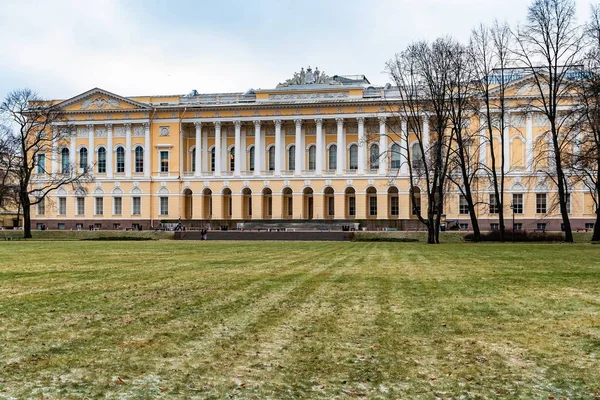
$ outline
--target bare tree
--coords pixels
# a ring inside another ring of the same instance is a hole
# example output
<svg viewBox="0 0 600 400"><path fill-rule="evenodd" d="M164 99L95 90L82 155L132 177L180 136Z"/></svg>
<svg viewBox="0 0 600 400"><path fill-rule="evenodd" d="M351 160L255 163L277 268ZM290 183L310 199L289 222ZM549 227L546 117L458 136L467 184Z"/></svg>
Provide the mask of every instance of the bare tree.
<svg viewBox="0 0 600 400"><path fill-rule="evenodd" d="M19 196L19 192L16 178L14 173L15 167L19 161L18 143L15 137L8 134L9 128L4 125L0 125L0 198L2 201L0 205L0 210L12 212L17 209L17 225L20 220L21 206Z"/></svg>
<svg viewBox="0 0 600 400"><path fill-rule="evenodd" d="M582 71L577 70L577 62L584 48L584 39L581 28L575 22L575 3L571 0L534 0L528 9L527 24L517 29L514 36L517 43L514 54L532 75L537 99L528 103L528 107L543 114L549 122L549 134L551 163L547 166L548 170L547 177L551 179L558 189L558 200L567 242L573 242L572 230L569 218L568 202L569 178L565 173L563 162L563 150L571 146L573 141L573 115L575 108L567 101L572 99L576 81L575 76Z"/></svg>
<svg viewBox="0 0 600 400"><path fill-rule="evenodd" d="M510 51L511 45L511 33L507 24L501 24L495 21L491 28L481 25L472 31L469 47L469 51L473 65L474 77L473 81L479 101L474 103L474 113L479 116L480 124L481 145L489 147L490 163L480 163L481 170L485 172L492 186L495 204L488 204L493 207L498 211L499 226L501 239L504 242L506 232L504 215L505 175L507 154L505 154L505 141L509 139L503 134L508 123L506 116L508 108L506 97L507 84L513 79L514 71L511 67ZM497 147L494 139L495 135L500 139Z"/></svg>
<svg viewBox="0 0 600 400"><path fill-rule="evenodd" d="M470 119L476 94L476 87L473 86L474 74L472 59L469 55L466 47L457 42L452 45L453 49L449 54L451 61L449 80L449 98L447 103L449 108L448 116L454 139L454 144L451 148L448 178L457 188L466 201L473 230L475 241L481 241L480 229L476 211L477 200L473 192L473 185L477 183L479 168L478 150L474 149L474 144L479 132L470 128Z"/></svg>
<svg viewBox="0 0 600 400"><path fill-rule="evenodd" d="M46 169L46 163L59 162L58 145L65 134L70 134L71 130L65 123L64 115L60 108L48 102L44 102L32 91L28 89L11 91L0 105L0 115L11 127L4 132L2 141L6 143L17 142L11 149L11 157L14 161L8 165L8 174L16 183L23 212L24 226L24 238L31 238L31 207L45 200L50 193L65 185L79 186L83 182L89 179L87 172L78 173L76 168L72 165L68 165L60 171L38 174L37 168ZM63 124L62 129L57 125Z"/></svg>
<svg viewBox="0 0 600 400"><path fill-rule="evenodd" d="M400 101L397 110L397 119L405 119L408 128L401 132L403 158L408 167L411 190L410 191L412 211L427 228L428 234L428 243L439 243L439 234L446 188L445 181L447 176L449 155L452 139L452 132L449 128L449 94L451 58L455 43L451 38L441 38L430 44L423 42L413 43L387 63L386 69L398 89ZM423 213L415 191L416 187L425 189L427 200L427 213ZM411 146L411 134L415 136L415 144Z"/></svg>
<svg viewBox="0 0 600 400"><path fill-rule="evenodd" d="M600 107L600 4L591 7L591 18L586 27L586 35L589 40L590 47L584 58L584 71L579 78L577 88L578 109L582 118L578 122L579 133L576 137L572 152L567 159L569 169L579 177L584 186L590 194L592 199L596 216L592 241L600 241Z"/></svg>

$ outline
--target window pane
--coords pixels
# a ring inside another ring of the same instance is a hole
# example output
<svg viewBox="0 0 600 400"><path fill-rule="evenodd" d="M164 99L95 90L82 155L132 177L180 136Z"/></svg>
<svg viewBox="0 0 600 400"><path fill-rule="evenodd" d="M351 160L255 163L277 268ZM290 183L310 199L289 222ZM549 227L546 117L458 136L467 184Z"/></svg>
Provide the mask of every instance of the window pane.
<svg viewBox="0 0 600 400"><path fill-rule="evenodd" d="M268 166L269 171L273 171L275 168L275 148L273 145L272 147L270 147L268 152L268 156L269 168Z"/></svg>
<svg viewBox="0 0 600 400"><path fill-rule="evenodd" d="M329 149L329 164L328 169L333 170L337 168L337 146L335 145L331 145Z"/></svg>
<svg viewBox="0 0 600 400"><path fill-rule="evenodd" d="M309 149L309 152L308 156L309 160L308 165L308 170L313 171L316 169L316 148L315 146L311 146Z"/></svg>
<svg viewBox="0 0 600 400"><path fill-rule="evenodd" d="M249 169L250 171L254 171L255 159L255 148L254 146L250 148L249 153Z"/></svg>
<svg viewBox="0 0 600 400"><path fill-rule="evenodd" d="M167 151L161 151L160 154L160 162L161 172L169 172L169 152Z"/></svg>
<svg viewBox="0 0 600 400"><path fill-rule="evenodd" d="M95 214L98 215L103 215L103 198L101 197L96 197L95 200Z"/></svg>
<svg viewBox="0 0 600 400"><path fill-rule="evenodd" d="M144 171L144 150L141 146L137 146L135 150L135 172L138 173L143 173Z"/></svg>
<svg viewBox="0 0 600 400"><path fill-rule="evenodd" d="M124 149L123 147L119 147L117 148L116 157L116 172L119 173L124 173L125 171L125 156Z"/></svg>
<svg viewBox="0 0 600 400"><path fill-rule="evenodd" d="M349 169L354 170L358 169L358 146L356 145L351 145L349 151Z"/></svg>
<svg viewBox="0 0 600 400"><path fill-rule="evenodd" d="M98 149L98 163L97 165L98 173L106 173L106 148L102 147Z"/></svg>
<svg viewBox="0 0 600 400"><path fill-rule="evenodd" d="M133 197L132 200L132 214L135 215L140 215L141 213L141 197Z"/></svg>
<svg viewBox="0 0 600 400"><path fill-rule="evenodd" d="M288 170L295 170L295 145L291 145L288 151Z"/></svg>
<svg viewBox="0 0 600 400"><path fill-rule="evenodd" d="M370 151L370 167L371 169L375 169L379 168L379 157L380 155L379 146L375 144L371 146Z"/></svg>
<svg viewBox="0 0 600 400"><path fill-rule="evenodd" d="M114 203L113 212L115 215L121 215L122 213L122 197L115 197L114 199Z"/></svg>
<svg viewBox="0 0 600 400"><path fill-rule="evenodd" d="M400 146L397 144L393 144L391 148L391 163L390 168L393 169L399 169L401 165L401 163Z"/></svg>

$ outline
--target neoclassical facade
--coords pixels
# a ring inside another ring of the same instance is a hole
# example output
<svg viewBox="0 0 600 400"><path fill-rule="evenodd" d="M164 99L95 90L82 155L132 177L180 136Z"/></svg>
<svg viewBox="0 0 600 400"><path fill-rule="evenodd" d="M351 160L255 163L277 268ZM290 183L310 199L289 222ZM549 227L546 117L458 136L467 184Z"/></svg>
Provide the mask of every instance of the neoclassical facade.
<svg viewBox="0 0 600 400"><path fill-rule="evenodd" d="M250 90L246 92L203 94L193 91L187 95L124 97L96 88L69 99L55 101L66 113L66 120L52 127L62 133L45 155L40 155L34 184L52 174L88 170L92 180L78 188L62 187L32 211L34 228L63 229L87 229L91 226L102 229L146 229L180 221L189 227L236 225L241 222L292 221L314 220L324 224L356 222L371 229L417 229L420 225L412 210L406 149L414 145L416 137L399 134L407 129L406 121L390 111L399 100L397 88L374 86L363 76L329 76L308 69L272 89ZM536 144L548 129L543 117L514 107L509 116L510 127L500 134L506 135L507 204L513 203L517 228L560 230L560 216L553 204L557 192L532 168ZM595 218L592 198L584 187L571 187L570 208L574 229L591 228ZM497 212L489 184L483 177L477 185L478 215L483 230L497 228ZM458 191L450 187L444 210L447 220L458 221L462 229L470 229L468 210ZM476 148L480 162L489 163L489 148L483 142ZM515 84L508 96L517 99L527 85L522 81ZM419 119L426 141L429 136L429 118L424 115ZM418 206L425 207L426 198L417 197ZM479 122L475 117L471 122L471 129L477 129ZM512 211L507 209L504 214L510 219Z"/></svg>

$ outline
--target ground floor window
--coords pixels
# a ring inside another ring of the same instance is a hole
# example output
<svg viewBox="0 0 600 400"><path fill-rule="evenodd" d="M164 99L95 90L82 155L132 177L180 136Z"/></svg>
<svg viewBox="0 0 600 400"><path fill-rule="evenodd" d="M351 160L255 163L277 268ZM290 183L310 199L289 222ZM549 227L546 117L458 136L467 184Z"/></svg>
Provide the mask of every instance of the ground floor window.
<svg viewBox="0 0 600 400"><path fill-rule="evenodd" d="M58 214L61 215L66 215L66 199L65 197L61 197L59 198L58 199Z"/></svg>
<svg viewBox="0 0 600 400"><path fill-rule="evenodd" d="M522 223L515 223L513 226L513 230L518 230L516 231L522 230Z"/></svg>
<svg viewBox="0 0 600 400"><path fill-rule="evenodd" d="M95 215L99 215L99 216L103 215L103 197L96 197L95 200Z"/></svg>
<svg viewBox="0 0 600 400"><path fill-rule="evenodd" d="M75 227L76 231L77 229L78 231L83 230L83 223L76 223Z"/></svg>
<svg viewBox="0 0 600 400"><path fill-rule="evenodd" d="M61 230L65 230L65 223L58 223L58 229Z"/></svg>
<svg viewBox="0 0 600 400"><path fill-rule="evenodd" d="M376 216L377 214L377 198L376 196L373 196L369 197L369 215L372 216Z"/></svg>
<svg viewBox="0 0 600 400"><path fill-rule="evenodd" d="M460 195L459 198L459 214L466 215L470 214L469 213L469 209L467 201L465 196L464 195Z"/></svg>
<svg viewBox="0 0 600 400"><path fill-rule="evenodd" d="M168 197L160 197L160 215L162 215L164 216L169 214L168 207Z"/></svg>
<svg viewBox="0 0 600 400"><path fill-rule="evenodd" d="M462 230L468 230L469 228L468 223L459 223L459 229Z"/></svg>
<svg viewBox="0 0 600 400"><path fill-rule="evenodd" d="M272 216L272 198L273 197L269 196L267 198L267 216Z"/></svg>
<svg viewBox="0 0 600 400"><path fill-rule="evenodd" d="M499 223L491 223L490 226L490 230L494 231L498 231L500 228Z"/></svg>
<svg viewBox="0 0 600 400"><path fill-rule="evenodd" d="M523 212L523 194L513 194L513 199L512 203L513 213L516 214L522 214Z"/></svg>
<svg viewBox="0 0 600 400"><path fill-rule="evenodd" d="M113 223L113 228L114 230L118 230L121 229L121 224L119 223Z"/></svg>
<svg viewBox="0 0 600 400"><path fill-rule="evenodd" d="M537 230L546 231L546 228L547 224L545 223L537 223L536 228Z"/></svg>
<svg viewBox="0 0 600 400"><path fill-rule="evenodd" d="M45 215L45 198L41 198L37 204L37 214L40 215Z"/></svg>
<svg viewBox="0 0 600 400"><path fill-rule="evenodd" d="M132 215L140 215L141 213L141 197L133 197L132 200Z"/></svg>
<svg viewBox="0 0 600 400"><path fill-rule="evenodd" d="M594 225L596 224L593 223L585 223L585 229L593 230L594 229Z"/></svg>
<svg viewBox="0 0 600 400"><path fill-rule="evenodd" d="M77 197L76 200L76 214L79 215L84 215L85 213L85 198L83 197Z"/></svg>
<svg viewBox="0 0 600 400"><path fill-rule="evenodd" d="M398 216L399 214L399 197L395 196L390 198L390 205L391 209L390 210L390 214L393 216Z"/></svg>
<svg viewBox="0 0 600 400"><path fill-rule="evenodd" d="M547 195L544 193L537 193L536 196L536 213L541 214L545 214L547 211Z"/></svg>
<svg viewBox="0 0 600 400"><path fill-rule="evenodd" d="M113 214L116 215L121 215L122 213L122 197L114 197L113 202Z"/></svg>
<svg viewBox="0 0 600 400"><path fill-rule="evenodd" d="M333 196L329 196L331 197L328 197L328 216L334 216L335 214L335 201Z"/></svg>
<svg viewBox="0 0 600 400"><path fill-rule="evenodd" d="M348 198L348 212L349 216L356 216L356 198L353 196Z"/></svg>
<svg viewBox="0 0 600 400"><path fill-rule="evenodd" d="M287 206L288 216L293 216L293 199L291 196L287 198Z"/></svg>
<svg viewBox="0 0 600 400"><path fill-rule="evenodd" d="M499 213L499 209L496 195L494 194L496 193L493 193L489 194L489 213L492 214L497 214Z"/></svg>

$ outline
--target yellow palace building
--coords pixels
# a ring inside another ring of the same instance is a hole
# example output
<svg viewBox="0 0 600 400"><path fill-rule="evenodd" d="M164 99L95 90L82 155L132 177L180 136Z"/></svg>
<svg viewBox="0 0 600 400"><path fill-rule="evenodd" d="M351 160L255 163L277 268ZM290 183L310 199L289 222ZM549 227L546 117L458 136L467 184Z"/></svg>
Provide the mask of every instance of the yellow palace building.
<svg viewBox="0 0 600 400"><path fill-rule="evenodd" d="M52 229L148 229L180 222L189 227L235 227L242 223L255 227L286 221L290 223L311 220L315 223L335 228L354 223L370 229L416 229L421 225L411 210L406 150L415 143L405 143L406 122L389 112L399 100L397 87L373 86L364 75L330 77L309 67L273 89L249 90L245 92L204 94L193 91L186 95L124 97L96 88L69 99L53 101L65 111L66 119L52 128L66 132L52 144L54 157L39 156L36 179L44 179L47 173L67 173L74 168L89 170L92 179L80 187L61 187L31 211L33 227ZM533 170L534 143L547 129L543 116L516 109L511 110L505 150L508 155L506 204L514 204L516 228L560 230L561 219L553 205L556 190ZM583 187L576 186L571 189L570 209L574 229L592 228L595 218L592 197ZM478 215L482 229L496 229L498 221L489 184L480 183L476 189L479 202ZM458 191L450 186L444 210L447 221L458 221L462 229L470 229L468 210ZM509 97L517 99L527 87L522 80L510 89ZM489 162L489 150L483 145L478 147L480 162ZM429 133L429 119L424 115L421 120L425 138ZM513 211L507 209L507 227Z"/></svg>

